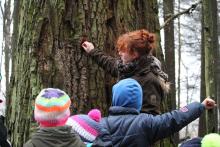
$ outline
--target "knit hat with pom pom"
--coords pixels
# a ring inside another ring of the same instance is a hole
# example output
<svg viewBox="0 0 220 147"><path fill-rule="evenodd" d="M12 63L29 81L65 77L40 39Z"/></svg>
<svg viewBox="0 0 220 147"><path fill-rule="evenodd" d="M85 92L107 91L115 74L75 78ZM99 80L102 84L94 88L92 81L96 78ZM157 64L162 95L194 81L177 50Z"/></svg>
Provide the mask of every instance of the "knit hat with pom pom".
<svg viewBox="0 0 220 147"><path fill-rule="evenodd" d="M100 110L96 109L93 109L89 111L88 115L81 114L79 115L74 115L70 117L69 118L66 123L66 125L72 126L72 129L79 134L79 135L84 142L89 143L93 142L97 136L98 136L101 129L100 123L99 123L101 119L101 114Z"/></svg>
<svg viewBox="0 0 220 147"><path fill-rule="evenodd" d="M205 135L203 139L202 140L202 147L220 147L220 135L216 133L212 133Z"/></svg>

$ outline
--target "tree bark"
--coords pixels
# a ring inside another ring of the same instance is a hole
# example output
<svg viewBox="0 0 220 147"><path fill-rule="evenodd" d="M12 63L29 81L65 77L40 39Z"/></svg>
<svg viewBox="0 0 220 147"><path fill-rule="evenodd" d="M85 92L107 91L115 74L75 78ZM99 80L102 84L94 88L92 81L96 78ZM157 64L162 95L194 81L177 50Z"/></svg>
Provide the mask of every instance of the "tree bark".
<svg viewBox="0 0 220 147"><path fill-rule="evenodd" d="M164 47L165 53L165 59L166 67L166 71L169 77L169 81L172 83L170 89L170 90L167 101L167 110L170 111L176 109L176 97L175 78L175 54L174 35L174 24L172 20L164 29L164 43L165 49ZM164 16L164 20L166 20L174 14L174 2L171 0L165 0L167 1L163 1L163 8ZM173 146L176 146L178 143L179 138L178 133L176 133L173 138L169 139L172 141Z"/></svg>
<svg viewBox="0 0 220 147"><path fill-rule="evenodd" d="M216 47L214 40L215 40L214 37L215 37L214 32L216 32L216 30L214 30L215 23L213 13L212 13L214 6L213 6L211 1L205 0L204 0L202 4L203 8L204 20L204 38L205 58L205 76L206 88L206 92L207 96L209 96L213 97L214 100L217 101L217 97L216 93L217 93L216 85L215 67L216 63L215 62L215 55L216 53L214 48ZM208 113L206 120L207 124L207 133L216 132L217 130L218 125L217 120L218 116L217 115L217 110L215 109L211 110L209 110Z"/></svg>
<svg viewBox="0 0 220 147"><path fill-rule="evenodd" d="M201 74L200 91L200 101L202 102L205 98L206 94L206 90L205 75L205 54L204 37L204 15L202 12L202 17L201 24L202 28L201 33ZM201 137L205 135L206 133L207 128L206 119L206 114L208 112L204 112L199 119L199 123L198 136L202 136ZM202 11L203 13L203 9L202 7Z"/></svg>
<svg viewBox="0 0 220 147"><path fill-rule="evenodd" d="M11 13L11 0L6 0L4 4L3 22L3 32L4 46L4 50L3 48L4 52L5 62L4 61L5 65L5 73L6 85L5 83L6 87L6 94L9 86L9 78L10 74L9 71L9 67L11 55L11 20L12 22Z"/></svg>

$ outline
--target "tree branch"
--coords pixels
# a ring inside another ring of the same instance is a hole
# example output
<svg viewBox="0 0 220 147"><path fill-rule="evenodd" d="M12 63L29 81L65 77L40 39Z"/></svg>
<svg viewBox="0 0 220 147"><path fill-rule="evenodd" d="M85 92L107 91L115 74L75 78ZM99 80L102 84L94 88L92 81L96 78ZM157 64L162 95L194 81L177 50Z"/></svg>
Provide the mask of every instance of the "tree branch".
<svg viewBox="0 0 220 147"><path fill-rule="evenodd" d="M200 1L196 3L191 5L192 6L187 9L181 12L171 16L167 19L165 20L164 24L160 26L160 30L164 28L166 26L172 21L176 18L177 18L182 15L185 14L193 13L191 12L194 11L197 6L201 3L202 3L202 0L200 0Z"/></svg>

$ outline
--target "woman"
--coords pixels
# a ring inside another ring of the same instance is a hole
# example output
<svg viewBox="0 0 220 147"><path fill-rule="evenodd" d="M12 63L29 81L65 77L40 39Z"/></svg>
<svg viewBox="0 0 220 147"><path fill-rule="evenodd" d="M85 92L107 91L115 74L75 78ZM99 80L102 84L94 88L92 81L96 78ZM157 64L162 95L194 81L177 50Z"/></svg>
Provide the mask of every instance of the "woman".
<svg viewBox="0 0 220 147"><path fill-rule="evenodd" d="M102 68L113 76L119 78L119 80L127 78L133 78L139 82L143 89L143 103L142 107L141 112L148 113L156 115L161 113L160 108L161 102L165 97L166 91L167 93L169 88L169 84L167 81L167 76L161 69L160 61L152 55L152 51L155 47L155 34L151 33L144 29L140 29L142 30L138 30L131 32L129 32L120 36L117 41L116 46L120 59L118 59L108 56L104 55L102 51L95 49L93 43L86 41L82 44L83 49L96 61L98 65L102 67Z"/></svg>

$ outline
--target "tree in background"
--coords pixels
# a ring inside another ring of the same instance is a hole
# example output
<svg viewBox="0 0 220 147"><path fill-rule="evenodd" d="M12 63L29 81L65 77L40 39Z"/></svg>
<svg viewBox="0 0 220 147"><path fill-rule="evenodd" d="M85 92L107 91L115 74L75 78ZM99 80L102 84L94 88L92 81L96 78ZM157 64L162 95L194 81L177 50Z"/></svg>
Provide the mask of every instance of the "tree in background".
<svg viewBox="0 0 220 147"><path fill-rule="evenodd" d="M167 104L165 105L169 107L166 108L166 111L170 111L176 109L176 96L175 77L175 46L174 41L175 43L174 36L174 22L170 20L169 24L164 27L164 41L165 59L166 71L169 77L169 82L171 82L170 89L170 91L167 97L166 102ZM174 1L172 0L165 0L167 1L163 1L163 8L164 16L164 20L166 20L174 15ZM172 139L172 136L170 139L173 144L173 146L176 146L178 143L179 137L177 132Z"/></svg>
<svg viewBox="0 0 220 147"><path fill-rule="evenodd" d="M8 88L9 84L9 67L11 56L11 24L12 20L11 15L11 0L5 0L4 6L4 10L3 8L1 8L3 16L3 42L4 40L3 44L3 48L5 63L4 61L5 65L5 70L4 68L5 72L6 85L6 89ZM1 64L0 67L2 64L2 59L0 63Z"/></svg>
<svg viewBox="0 0 220 147"><path fill-rule="evenodd" d="M96 47L103 50L108 53L114 55L115 51L113 45L118 35L124 32L142 28L146 28L151 31L158 34L160 40L157 1L134 0L128 1L111 1L107 0L93 1L78 1L70 0L62 1L46 0L48 1L19 0L16 7L14 8L18 15L14 18L17 24L14 34L13 42L14 48L13 47L12 74L10 84L11 88L9 94L9 98L10 104L7 110L7 119L8 127L11 132L11 142L14 147L20 147L29 137L35 124L33 122L33 109L34 101L36 96L42 88L49 87L59 88L64 90L71 96L73 101L72 110L73 113L84 113L93 107L97 107L101 109L105 112L110 104L110 92L114 79L111 78L100 68L89 59L80 47L80 41L83 37L95 43ZM158 47L156 54L162 56L162 52L158 41Z"/></svg>
<svg viewBox="0 0 220 147"><path fill-rule="evenodd" d="M169 80L171 83L171 87L169 95L167 101L169 107L168 107L167 111L170 111L176 109L176 105L175 82L175 54L174 35L174 22L170 20L169 24L164 27L164 41L165 59L166 71L169 76ZM164 12L164 20L166 20L170 17L174 15L174 4L172 0L168 0L163 2L164 6L163 8Z"/></svg>
<svg viewBox="0 0 220 147"><path fill-rule="evenodd" d="M200 101L204 100L204 96L206 96L206 92L205 79L205 57L204 40L204 16L202 12L201 27L202 28L201 35L201 39L202 37L201 42L201 73L200 90ZM200 136L204 136L206 133L207 124L206 123L206 113L204 113L200 116L199 121L199 128L198 135Z"/></svg>
<svg viewBox="0 0 220 147"><path fill-rule="evenodd" d="M219 70L220 69L216 68L220 66L218 64L220 59L219 55L218 42L218 35L216 30L218 30L217 25L217 1L215 0L213 1L203 0L202 7L203 20L202 21L203 25L202 32L202 43L204 51L204 53L202 59L204 59L204 69L202 70L204 75L205 83L205 94L214 98L216 100L214 101L219 101L219 95L217 90L219 90L219 83L216 81L219 81ZM205 135L201 133L205 133L216 132L218 131L218 114L217 109L213 109L215 110L209 111L207 113L205 119L206 124L203 128L207 129L204 131L200 131L201 135ZM204 86L203 84L201 87Z"/></svg>

